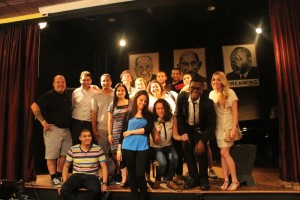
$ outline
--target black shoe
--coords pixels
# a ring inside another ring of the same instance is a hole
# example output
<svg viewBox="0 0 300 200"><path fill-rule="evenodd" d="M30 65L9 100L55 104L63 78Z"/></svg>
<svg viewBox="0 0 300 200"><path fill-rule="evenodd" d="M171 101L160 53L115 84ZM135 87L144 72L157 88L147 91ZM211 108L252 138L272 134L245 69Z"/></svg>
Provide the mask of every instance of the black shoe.
<svg viewBox="0 0 300 200"><path fill-rule="evenodd" d="M204 191L210 190L210 185L208 184L201 184L200 187L201 190Z"/></svg>
<svg viewBox="0 0 300 200"><path fill-rule="evenodd" d="M206 178L204 177L200 179L200 189L203 191L209 190L210 189L210 185L209 182L208 177Z"/></svg>
<svg viewBox="0 0 300 200"><path fill-rule="evenodd" d="M115 173L114 180L114 181L119 182L123 181L122 180L122 178L121 174L117 173L116 175Z"/></svg>
<svg viewBox="0 0 300 200"><path fill-rule="evenodd" d="M185 185L184 184L184 189L189 189L199 186L199 181L192 179Z"/></svg>

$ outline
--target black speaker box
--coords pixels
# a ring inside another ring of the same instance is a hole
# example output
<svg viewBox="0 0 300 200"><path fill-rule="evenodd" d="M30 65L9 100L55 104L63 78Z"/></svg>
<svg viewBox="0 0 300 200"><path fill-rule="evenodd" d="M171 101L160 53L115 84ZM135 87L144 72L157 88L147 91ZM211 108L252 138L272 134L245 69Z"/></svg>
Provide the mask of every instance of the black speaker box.
<svg viewBox="0 0 300 200"><path fill-rule="evenodd" d="M240 183L246 182L247 186L254 186L256 185L252 176L252 172L256 155L256 151L257 147L256 145L248 144L242 144L240 145L233 145L230 152L232 157L233 158L235 162L236 168L237 177Z"/></svg>
<svg viewBox="0 0 300 200"><path fill-rule="evenodd" d="M21 180L1 180L0 178L0 200L5 199L10 199L13 195L14 194L22 194L24 191L24 182Z"/></svg>

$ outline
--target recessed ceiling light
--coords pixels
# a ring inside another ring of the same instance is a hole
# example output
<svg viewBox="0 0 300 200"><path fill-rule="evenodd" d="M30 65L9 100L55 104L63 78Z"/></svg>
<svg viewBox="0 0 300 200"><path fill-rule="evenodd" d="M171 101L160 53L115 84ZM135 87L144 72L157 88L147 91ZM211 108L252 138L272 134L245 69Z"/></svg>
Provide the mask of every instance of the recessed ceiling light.
<svg viewBox="0 0 300 200"><path fill-rule="evenodd" d="M213 11L217 8L215 6L211 5L207 7L207 10L209 11Z"/></svg>
<svg viewBox="0 0 300 200"><path fill-rule="evenodd" d="M112 17L111 16L108 20L108 22L112 23L116 22L116 18Z"/></svg>
<svg viewBox="0 0 300 200"><path fill-rule="evenodd" d="M153 14L154 12L152 8L148 7L147 9L146 7L146 12L150 14Z"/></svg>

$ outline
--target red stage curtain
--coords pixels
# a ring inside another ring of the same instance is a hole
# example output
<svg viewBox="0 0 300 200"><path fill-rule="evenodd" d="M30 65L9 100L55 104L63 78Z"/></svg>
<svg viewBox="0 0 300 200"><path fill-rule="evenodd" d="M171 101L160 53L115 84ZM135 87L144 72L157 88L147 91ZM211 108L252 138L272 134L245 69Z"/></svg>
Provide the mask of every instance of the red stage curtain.
<svg viewBox="0 0 300 200"><path fill-rule="evenodd" d="M22 179L27 182L36 180L34 165L32 140L33 118L30 107L35 98L37 78L39 46L39 35L40 31L38 27L30 25L4 29L0 31L0 118L0 179L7 179L11 180Z"/></svg>
<svg viewBox="0 0 300 200"><path fill-rule="evenodd" d="M270 18L273 36L277 75L278 87L278 95L280 110L280 118L279 122L280 128L280 139L279 137L280 145L280 178L285 181L300 182L300 110L300 60L300 0L269 0L270 14Z"/></svg>

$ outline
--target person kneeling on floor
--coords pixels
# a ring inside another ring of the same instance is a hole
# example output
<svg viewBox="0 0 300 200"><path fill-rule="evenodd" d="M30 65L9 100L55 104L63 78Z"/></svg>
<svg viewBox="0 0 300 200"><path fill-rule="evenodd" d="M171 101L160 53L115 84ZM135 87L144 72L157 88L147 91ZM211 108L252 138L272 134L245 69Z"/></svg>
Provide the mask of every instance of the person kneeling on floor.
<svg viewBox="0 0 300 200"><path fill-rule="evenodd" d="M156 189L160 188L160 184L162 175L167 172L167 178L166 185L171 189L177 190L181 190L173 181L173 177L175 173L178 161L178 157L176 152L172 144L172 138L179 141L189 141L188 134L184 134L180 136L177 129L177 120L176 116L172 114L172 111L169 103L164 99L159 99L154 103L153 110L154 120L155 118L154 124L155 128L153 130L152 135L150 138L150 142L151 150L155 158L158 162L158 166L156 171L156 175L154 184L152 188Z"/></svg>
<svg viewBox="0 0 300 200"><path fill-rule="evenodd" d="M62 174L63 184L59 190L60 195L62 196L64 200L74 200L73 192L81 188L86 188L88 191L85 199L90 200L97 199L98 195L100 195L100 191L104 192L108 190L107 184L108 174L108 170L106 162L106 158L103 149L98 145L92 144L92 135L90 131L84 128L80 134L79 139L81 143L73 146L69 149L63 169ZM73 163L73 170L72 175L68 178L68 173L71 163ZM102 178L103 182L100 183L99 176L101 169L102 171ZM101 167L99 167L99 162Z"/></svg>

